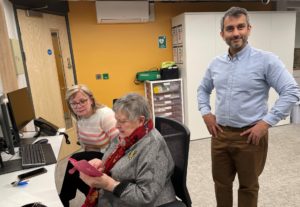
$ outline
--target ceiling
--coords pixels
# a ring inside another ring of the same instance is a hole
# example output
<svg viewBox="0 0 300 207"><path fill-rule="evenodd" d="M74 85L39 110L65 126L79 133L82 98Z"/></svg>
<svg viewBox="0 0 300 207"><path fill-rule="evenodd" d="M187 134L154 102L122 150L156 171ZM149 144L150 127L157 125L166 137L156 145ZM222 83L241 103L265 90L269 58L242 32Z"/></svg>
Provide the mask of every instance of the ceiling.
<svg viewBox="0 0 300 207"><path fill-rule="evenodd" d="M235 1L227 0L147 0L150 2L212 2L210 3L217 2L260 2L263 4L268 4L271 2L276 3L277 10L295 10L300 11L300 0L233 0ZM41 8L41 9L46 6L49 6L54 5L57 7L64 6L62 5L67 6L67 1L88 1L86 0L10 0L13 4L17 5L18 8L28 9ZM105 0L108 1L127 1L125 0ZM132 0L135 1L146 1L144 0Z"/></svg>

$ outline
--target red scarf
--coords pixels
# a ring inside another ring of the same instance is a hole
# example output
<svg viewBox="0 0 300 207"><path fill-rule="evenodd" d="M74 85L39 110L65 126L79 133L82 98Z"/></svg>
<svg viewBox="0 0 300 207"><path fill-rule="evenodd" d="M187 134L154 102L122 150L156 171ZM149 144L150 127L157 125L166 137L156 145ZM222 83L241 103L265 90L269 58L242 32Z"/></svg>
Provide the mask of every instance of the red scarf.
<svg viewBox="0 0 300 207"><path fill-rule="evenodd" d="M153 123L151 119L149 121L142 126L135 129L129 137L125 137L124 140L119 140L119 144L118 144L116 149L106 160L104 164L104 173L109 174L110 174L110 171L118 160L122 158L125 154L126 150L128 149L138 141L144 137L153 127ZM97 203L98 197L98 191L94 188L90 188L89 192L84 203L81 207L95 207Z"/></svg>

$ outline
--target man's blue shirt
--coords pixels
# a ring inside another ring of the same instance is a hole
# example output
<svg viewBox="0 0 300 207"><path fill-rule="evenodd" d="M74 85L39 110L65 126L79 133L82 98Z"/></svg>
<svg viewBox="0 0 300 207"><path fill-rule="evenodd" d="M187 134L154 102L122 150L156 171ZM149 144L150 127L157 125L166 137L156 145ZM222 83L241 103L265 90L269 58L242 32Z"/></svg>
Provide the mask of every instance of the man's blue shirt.
<svg viewBox="0 0 300 207"><path fill-rule="evenodd" d="M299 87L280 59L272 53L256 49L248 44L232 58L226 53L225 55L216 57L209 65L207 70L197 92L198 102L198 108L203 116L211 112L210 101L210 95L214 88L216 89L216 109L215 114L217 119L217 123L224 126L241 127L251 125L262 119L272 126L288 116L293 105L300 100L300 92ZM274 88L279 95L279 97L274 106L268 112L268 99L270 87Z"/></svg>

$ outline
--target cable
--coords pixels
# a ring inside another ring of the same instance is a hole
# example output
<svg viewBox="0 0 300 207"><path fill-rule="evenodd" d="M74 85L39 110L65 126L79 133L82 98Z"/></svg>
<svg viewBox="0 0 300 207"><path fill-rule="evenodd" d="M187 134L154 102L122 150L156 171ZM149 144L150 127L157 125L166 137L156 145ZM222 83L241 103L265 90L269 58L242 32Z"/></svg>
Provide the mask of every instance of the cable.
<svg viewBox="0 0 300 207"><path fill-rule="evenodd" d="M59 132L59 135L64 135L65 140L66 144L70 144L69 138L68 134L67 134L64 132Z"/></svg>
<svg viewBox="0 0 300 207"><path fill-rule="evenodd" d="M266 5L270 3L270 0L261 0L262 4L265 4Z"/></svg>
<svg viewBox="0 0 300 207"><path fill-rule="evenodd" d="M70 142L68 134L64 132L59 132L59 135L64 135L65 140L66 144L70 144L72 142ZM35 136L34 134L34 138L38 138L41 134L42 133L40 129Z"/></svg>

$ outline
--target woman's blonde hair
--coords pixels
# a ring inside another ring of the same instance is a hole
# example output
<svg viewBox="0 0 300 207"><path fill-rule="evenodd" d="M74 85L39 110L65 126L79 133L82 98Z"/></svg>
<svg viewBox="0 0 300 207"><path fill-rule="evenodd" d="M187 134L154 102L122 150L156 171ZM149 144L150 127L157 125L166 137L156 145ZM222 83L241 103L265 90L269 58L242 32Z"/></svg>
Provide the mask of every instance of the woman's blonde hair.
<svg viewBox="0 0 300 207"><path fill-rule="evenodd" d="M73 117L77 120L81 117L79 117L75 114L77 113L74 113L73 109L70 104L70 101L74 96L77 92L81 92L85 94L91 99L92 103L92 107L93 113L95 113L97 109L104 107L104 105L102 104L97 103L92 92L87 86L82 84L77 84L79 85L74 85L69 88L68 89L66 93L66 101L69 109Z"/></svg>

